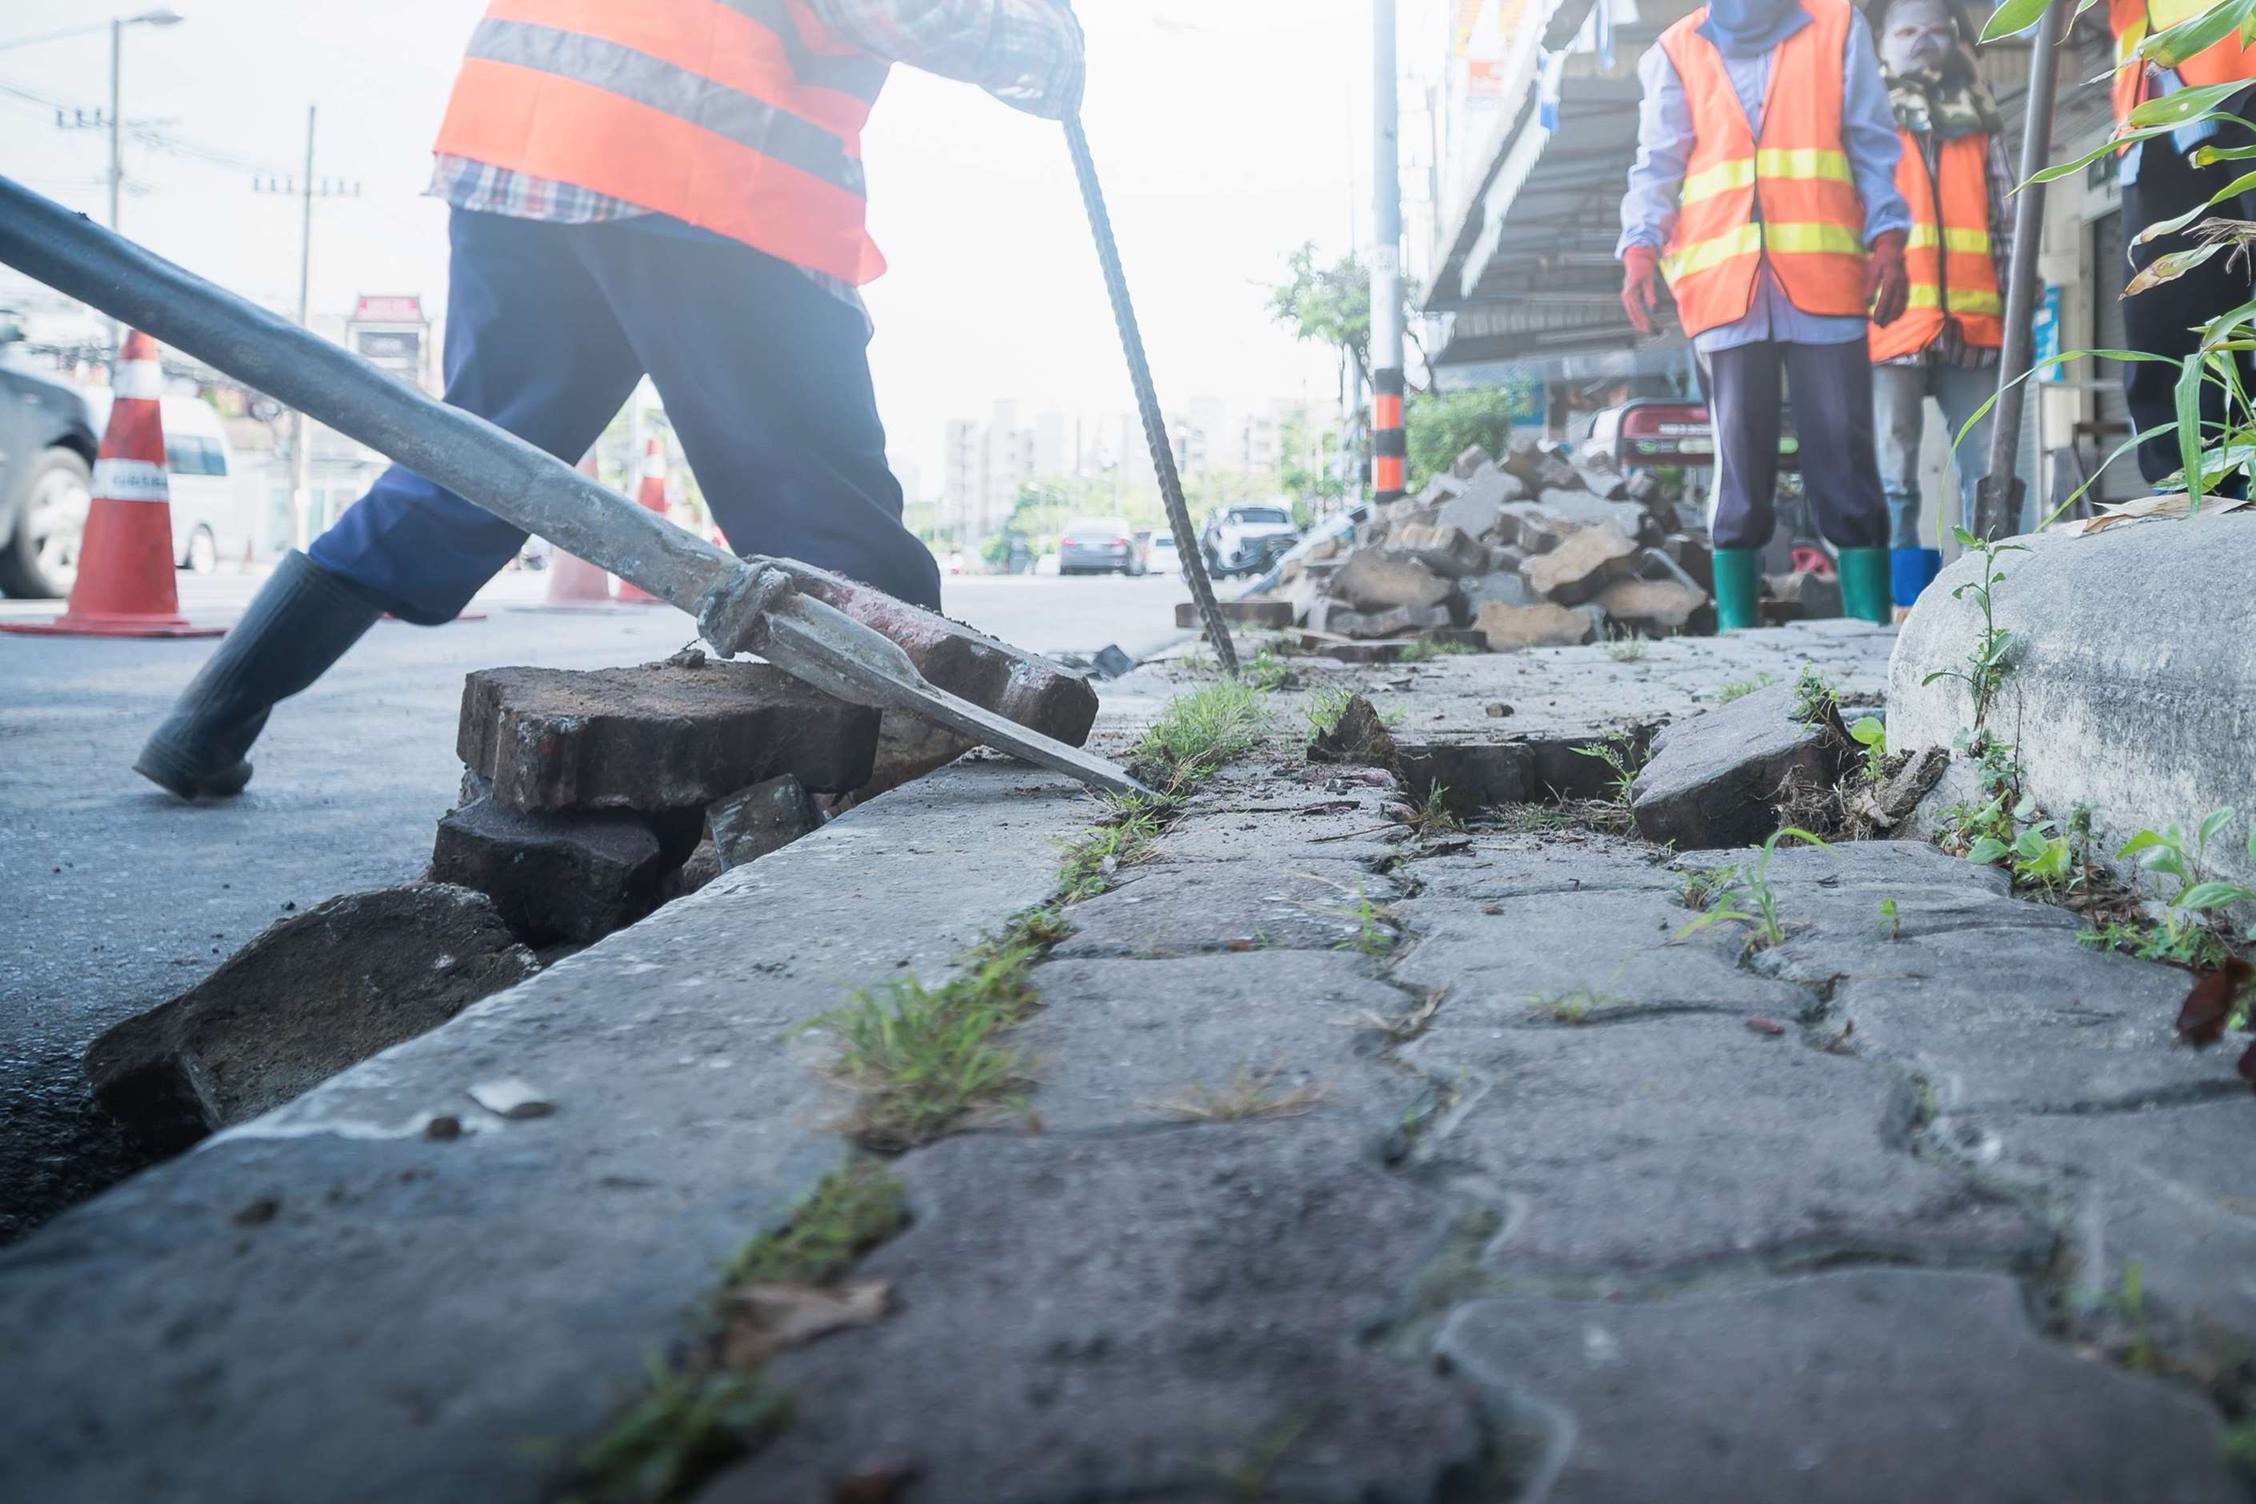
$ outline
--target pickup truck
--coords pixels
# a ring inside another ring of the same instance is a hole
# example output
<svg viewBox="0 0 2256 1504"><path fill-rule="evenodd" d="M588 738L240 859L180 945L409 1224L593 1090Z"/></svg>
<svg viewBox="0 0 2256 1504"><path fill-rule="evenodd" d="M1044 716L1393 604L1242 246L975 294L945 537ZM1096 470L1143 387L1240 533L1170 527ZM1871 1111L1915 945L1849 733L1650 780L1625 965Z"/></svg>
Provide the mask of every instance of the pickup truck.
<svg viewBox="0 0 2256 1504"><path fill-rule="evenodd" d="M91 499L91 472L99 441L87 403L77 389L24 363L11 349L18 337L12 326L0 325L0 593L19 598L55 598L67 595L76 573L77 553Z"/></svg>

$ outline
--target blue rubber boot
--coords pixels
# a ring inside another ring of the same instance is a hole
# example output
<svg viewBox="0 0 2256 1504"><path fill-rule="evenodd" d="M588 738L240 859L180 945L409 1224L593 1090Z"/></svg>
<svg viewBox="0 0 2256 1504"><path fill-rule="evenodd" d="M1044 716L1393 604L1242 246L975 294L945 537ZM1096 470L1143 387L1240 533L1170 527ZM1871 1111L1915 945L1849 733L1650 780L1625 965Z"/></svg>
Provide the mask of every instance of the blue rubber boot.
<svg viewBox="0 0 2256 1504"><path fill-rule="evenodd" d="M1939 573L1942 566L1942 557L1939 550L1920 548L1895 548L1890 554L1891 598L1896 607L1906 609L1915 604L1919 597Z"/></svg>

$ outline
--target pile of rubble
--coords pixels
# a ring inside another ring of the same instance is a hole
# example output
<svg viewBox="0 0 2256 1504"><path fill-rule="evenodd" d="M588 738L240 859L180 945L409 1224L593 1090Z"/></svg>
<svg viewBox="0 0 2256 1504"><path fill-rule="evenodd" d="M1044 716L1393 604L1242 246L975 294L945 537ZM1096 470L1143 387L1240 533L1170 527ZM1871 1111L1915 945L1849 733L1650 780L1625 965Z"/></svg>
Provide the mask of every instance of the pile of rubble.
<svg viewBox="0 0 2256 1504"><path fill-rule="evenodd" d="M1352 535L1326 540L1284 565L1277 586L1307 649L1403 647L1426 641L1496 651L1584 643L1610 636L1713 632L1709 544L1685 525L1659 482L1649 475L1625 476L1606 458L1574 462L1555 451L1523 439L1498 462L1475 446L1417 495L1383 506Z"/></svg>

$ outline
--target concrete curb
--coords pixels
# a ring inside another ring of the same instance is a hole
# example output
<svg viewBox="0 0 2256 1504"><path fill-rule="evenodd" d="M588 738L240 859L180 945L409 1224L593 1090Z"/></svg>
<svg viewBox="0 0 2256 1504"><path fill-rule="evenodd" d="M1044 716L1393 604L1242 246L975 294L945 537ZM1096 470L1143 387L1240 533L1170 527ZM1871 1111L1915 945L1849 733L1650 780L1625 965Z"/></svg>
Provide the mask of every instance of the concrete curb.
<svg viewBox="0 0 2256 1504"><path fill-rule="evenodd" d="M0 1497L69 1500L546 1499L585 1436L601 1428L742 1244L775 1225L848 1151L829 1124L844 1105L791 1043L792 1029L862 986L899 976L944 977L963 948L1054 889L1057 838L1088 823L1091 807L1071 784L1016 764L973 760L895 792L411 1041L67 1214L0 1256L0 1364L11 1399L0 1411ZM519 1081L552 1113L507 1119L476 1104L472 1087Z"/></svg>

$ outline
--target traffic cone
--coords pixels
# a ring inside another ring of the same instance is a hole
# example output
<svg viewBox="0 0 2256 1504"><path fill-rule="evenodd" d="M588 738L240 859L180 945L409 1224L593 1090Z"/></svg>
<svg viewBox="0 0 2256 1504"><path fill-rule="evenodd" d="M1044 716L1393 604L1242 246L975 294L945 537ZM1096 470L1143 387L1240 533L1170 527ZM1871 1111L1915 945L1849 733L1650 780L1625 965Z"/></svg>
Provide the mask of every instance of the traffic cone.
<svg viewBox="0 0 2256 1504"><path fill-rule="evenodd" d="M663 439L654 437L648 440L637 497L639 504L663 518L668 516L665 452ZM623 578L618 578L615 599L622 604L645 605L664 605L669 603Z"/></svg>
<svg viewBox="0 0 2256 1504"><path fill-rule="evenodd" d="M79 569L63 615L46 622L0 623L0 631L31 634L126 637L210 637L222 635L224 628L193 626L179 611L160 400L162 377L157 343L145 333L131 330L123 343L113 375L111 411L93 472L91 502L79 555Z"/></svg>
<svg viewBox="0 0 2256 1504"><path fill-rule="evenodd" d="M574 610L600 609L611 605L610 577L606 571L558 549L552 549L548 567L549 581L543 609ZM595 457L592 449L578 465L580 472L592 478L597 476Z"/></svg>

